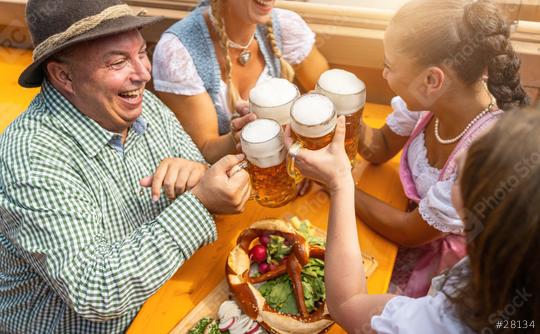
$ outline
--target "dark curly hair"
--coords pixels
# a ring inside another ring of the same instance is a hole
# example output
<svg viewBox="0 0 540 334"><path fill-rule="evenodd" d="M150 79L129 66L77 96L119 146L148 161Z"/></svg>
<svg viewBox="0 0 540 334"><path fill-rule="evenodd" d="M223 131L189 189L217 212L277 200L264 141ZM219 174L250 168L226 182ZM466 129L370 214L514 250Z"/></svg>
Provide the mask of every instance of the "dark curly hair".
<svg viewBox="0 0 540 334"><path fill-rule="evenodd" d="M487 84L490 92L496 99L499 107L504 110L510 109L514 106L523 106L528 104L528 97L521 84L519 73L521 61L511 46L510 35L510 28L497 7L492 1L486 0L473 1L469 0L417 0L405 4L393 18L391 24L397 23L402 27L405 34L401 47L402 51L415 55L421 65L430 66L445 66L452 69L465 84L471 84L480 81L487 70L488 80Z"/></svg>

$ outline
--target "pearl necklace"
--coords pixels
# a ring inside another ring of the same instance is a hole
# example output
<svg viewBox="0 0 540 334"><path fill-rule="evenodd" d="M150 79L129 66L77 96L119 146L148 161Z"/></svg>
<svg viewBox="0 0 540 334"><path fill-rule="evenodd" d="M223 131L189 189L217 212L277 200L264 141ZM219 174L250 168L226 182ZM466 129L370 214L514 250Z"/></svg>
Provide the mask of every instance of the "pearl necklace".
<svg viewBox="0 0 540 334"><path fill-rule="evenodd" d="M437 140L440 144L452 144L456 142L462 138L474 124L490 111L494 106L495 105L492 101L489 105L470 122L468 124L462 132L457 136L453 138L449 139L442 139L439 133L439 119L437 118L436 117L435 122L434 133Z"/></svg>

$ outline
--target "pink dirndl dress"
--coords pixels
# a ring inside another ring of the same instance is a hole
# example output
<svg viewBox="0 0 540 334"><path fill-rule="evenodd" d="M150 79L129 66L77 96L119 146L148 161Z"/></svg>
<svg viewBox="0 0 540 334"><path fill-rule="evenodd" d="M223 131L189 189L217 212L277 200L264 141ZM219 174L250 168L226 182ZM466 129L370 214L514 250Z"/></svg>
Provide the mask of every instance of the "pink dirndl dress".
<svg viewBox="0 0 540 334"><path fill-rule="evenodd" d="M430 287L431 279L452 267L466 255L466 243L463 234L452 229L453 232L447 234L442 238L417 248L400 248L393 274L392 283L397 286L399 293L412 297L420 297L426 295ZM401 159L399 173L405 194L410 201L420 205L422 199L417 188L417 181L409 163L409 153L412 144L419 145L417 140L419 136L423 136L425 129L433 117L433 113L416 113L421 116L404 147ZM458 143L445 165L439 172L438 179L433 182L448 182L452 183L455 178L457 165L455 161L458 154L469 147L474 140L483 133L483 129L491 125L504 113L500 109L487 114L474 124ZM404 102L397 96L392 102L395 112L408 112L411 116L414 112L399 110L407 107ZM444 198L448 201L445 205L451 208L450 194L446 194ZM437 222L429 219L428 223L435 228L439 226ZM430 208L436 212L437 208ZM454 220L458 217L456 212ZM440 230L447 232L445 228Z"/></svg>

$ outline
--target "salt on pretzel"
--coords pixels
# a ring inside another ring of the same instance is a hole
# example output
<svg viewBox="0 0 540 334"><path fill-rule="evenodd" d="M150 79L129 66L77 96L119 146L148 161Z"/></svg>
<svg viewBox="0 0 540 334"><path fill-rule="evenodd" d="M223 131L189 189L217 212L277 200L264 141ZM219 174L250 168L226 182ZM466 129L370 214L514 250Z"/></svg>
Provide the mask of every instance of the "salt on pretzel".
<svg viewBox="0 0 540 334"><path fill-rule="evenodd" d="M313 313L308 313L305 303L301 275L302 268L307 264L310 257L324 260L324 248L310 246L306 240L295 229L292 225L284 221L275 219L268 219L255 222L238 237L237 244L228 257L226 268L226 277L230 288L237 302L244 313L258 322L271 333L282 334L317 334L326 332L334 322L330 317L324 301ZM250 267L249 248L253 240L266 234L282 236L291 246L291 252L285 261L274 269L258 277L249 277ZM270 307L262 295L253 284L260 283L282 275L287 273L291 279L297 305L300 315L293 315L281 313Z"/></svg>

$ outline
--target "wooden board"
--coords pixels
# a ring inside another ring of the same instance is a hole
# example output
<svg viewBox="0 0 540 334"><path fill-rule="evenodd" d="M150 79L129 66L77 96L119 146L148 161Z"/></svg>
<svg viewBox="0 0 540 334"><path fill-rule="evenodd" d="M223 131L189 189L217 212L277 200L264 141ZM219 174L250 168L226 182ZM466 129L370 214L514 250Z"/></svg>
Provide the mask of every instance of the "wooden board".
<svg viewBox="0 0 540 334"><path fill-rule="evenodd" d="M198 323L199 320L206 317L217 319L218 318L217 314L219 307L224 301L232 299L231 293L226 280L224 278L210 293L187 314L184 318L170 333L173 334L185 334ZM378 264L376 258L362 253L365 274L367 280L375 270ZM317 236L324 237L324 233L319 228L314 228Z"/></svg>

